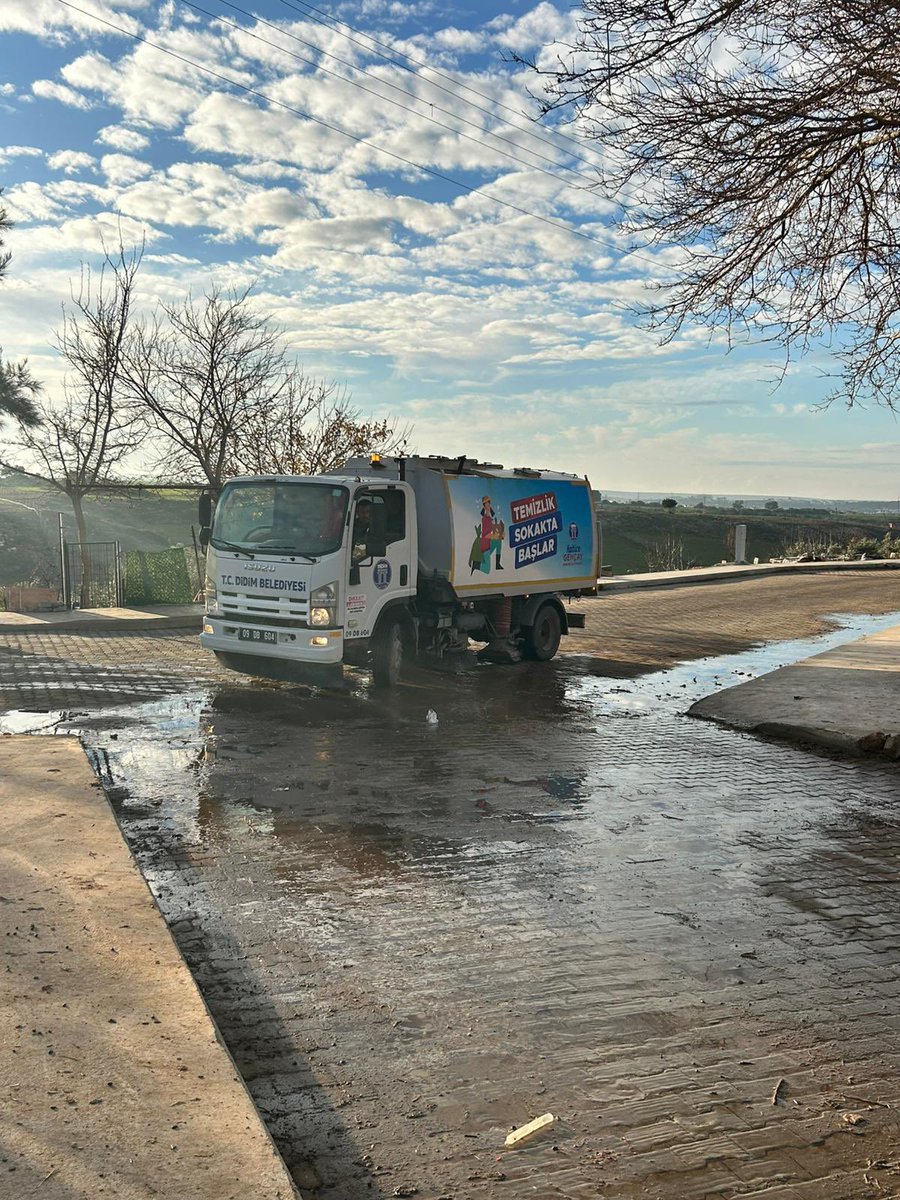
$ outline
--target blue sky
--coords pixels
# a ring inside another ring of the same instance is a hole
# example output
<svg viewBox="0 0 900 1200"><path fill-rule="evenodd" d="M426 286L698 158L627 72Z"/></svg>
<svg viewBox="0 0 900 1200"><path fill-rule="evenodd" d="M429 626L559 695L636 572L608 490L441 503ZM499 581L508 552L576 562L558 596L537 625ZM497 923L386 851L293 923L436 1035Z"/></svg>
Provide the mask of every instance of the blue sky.
<svg viewBox="0 0 900 1200"><path fill-rule="evenodd" d="M702 329L687 329L666 348L638 326L629 310L672 259L670 251L636 254L611 224L613 209L586 186L601 151L568 126L565 139L533 121L535 78L508 61L513 52L550 64L573 30L578 11L563 3L420 3L320 0L316 10L300 0L197 0L196 6L156 0L72 0L87 16L55 0L3 0L0 4L0 183L17 226L8 240L15 257L0 296L0 341L7 356L27 355L52 397L61 393L62 369L52 350L52 333L81 261L97 262L103 241L147 239L141 293L146 304L219 285L252 286L256 304L283 324L288 345L309 372L347 383L360 409L413 422L415 448L588 473L599 489L890 498L899 494L897 422L886 411L817 410L831 365L825 351L793 367L777 391L772 352L759 347L726 348ZM186 63L98 23L98 17L168 48ZM197 63L263 94L256 97L198 70ZM396 48L387 59L370 38Z"/></svg>

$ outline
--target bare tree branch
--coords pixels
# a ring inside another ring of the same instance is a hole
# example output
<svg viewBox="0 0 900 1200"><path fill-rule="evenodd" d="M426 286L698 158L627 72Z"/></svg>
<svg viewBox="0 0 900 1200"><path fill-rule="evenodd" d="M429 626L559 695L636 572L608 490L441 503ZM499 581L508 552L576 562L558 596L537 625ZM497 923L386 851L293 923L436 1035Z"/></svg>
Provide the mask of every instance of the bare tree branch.
<svg viewBox="0 0 900 1200"><path fill-rule="evenodd" d="M839 363L835 392L850 405L870 400L891 408L900 407L900 357L894 352L900 329L900 249L896 182L900 165L900 7L866 0L700 0L583 0L579 34L553 71L543 71L547 110L566 110L591 139L602 143L605 164L597 189L623 206L623 225L653 245L681 247L685 265L662 284L659 302L646 307L651 323L670 339L690 319L724 331L729 338L748 335L780 344L789 355L829 343Z"/></svg>
<svg viewBox="0 0 900 1200"><path fill-rule="evenodd" d="M201 300L166 305L153 321L137 324L128 355L129 394L163 440L165 472L198 477L218 488L224 478L229 442L236 436L248 412L263 402L276 400L288 377L277 331L251 309L247 293L225 293L215 290Z"/></svg>
<svg viewBox="0 0 900 1200"><path fill-rule="evenodd" d="M332 470L348 459L366 453L394 453L405 449L411 431L397 428L390 418L366 420L352 404L346 391L333 382L315 381L295 370L275 402L258 405L247 414L237 437L230 442L226 466L226 474L321 474Z"/></svg>
<svg viewBox="0 0 900 1200"><path fill-rule="evenodd" d="M160 464L168 476L198 478L217 490L227 476L242 473L312 473L324 470L355 453L399 445L406 435L396 434L390 421L364 421L338 385L310 379L286 357L279 330L251 307L248 293L226 293L216 290L201 299L166 305L153 321L138 323L128 349L128 387L135 406L144 413L165 446Z"/></svg>

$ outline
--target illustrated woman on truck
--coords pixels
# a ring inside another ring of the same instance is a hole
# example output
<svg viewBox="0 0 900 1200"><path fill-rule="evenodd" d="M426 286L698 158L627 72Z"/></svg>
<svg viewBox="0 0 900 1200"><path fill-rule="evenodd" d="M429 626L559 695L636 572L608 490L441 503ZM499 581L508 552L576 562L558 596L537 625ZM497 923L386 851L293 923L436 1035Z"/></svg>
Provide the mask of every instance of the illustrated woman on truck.
<svg viewBox="0 0 900 1200"><path fill-rule="evenodd" d="M475 528L475 537L470 554L470 575L479 570L486 574L490 573L492 555L496 557L496 567L501 570L500 551L505 527L503 521L497 518L491 503L491 496L483 496L479 523Z"/></svg>

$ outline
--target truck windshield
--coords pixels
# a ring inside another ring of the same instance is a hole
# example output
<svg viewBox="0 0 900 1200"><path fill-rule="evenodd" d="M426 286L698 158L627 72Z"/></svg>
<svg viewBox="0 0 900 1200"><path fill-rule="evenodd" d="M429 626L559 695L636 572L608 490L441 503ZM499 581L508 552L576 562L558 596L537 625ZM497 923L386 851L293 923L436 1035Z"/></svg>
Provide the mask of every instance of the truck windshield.
<svg viewBox="0 0 900 1200"><path fill-rule="evenodd" d="M212 545L219 548L245 548L257 555L268 553L285 553L316 557L331 553L340 547L349 494L345 487L305 482L236 482L226 485L216 508L211 540Z"/></svg>

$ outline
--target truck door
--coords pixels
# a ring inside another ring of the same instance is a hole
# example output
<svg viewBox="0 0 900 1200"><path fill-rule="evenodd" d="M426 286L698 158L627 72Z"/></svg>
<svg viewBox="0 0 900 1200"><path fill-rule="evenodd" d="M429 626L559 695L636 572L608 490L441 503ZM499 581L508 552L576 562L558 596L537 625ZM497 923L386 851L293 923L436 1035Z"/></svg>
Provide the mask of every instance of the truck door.
<svg viewBox="0 0 900 1200"><path fill-rule="evenodd" d="M388 485L368 488L357 494L352 515L349 577L346 594L345 638L349 640L370 637L379 615L386 605L399 598L415 595L414 548L414 516L404 487Z"/></svg>

